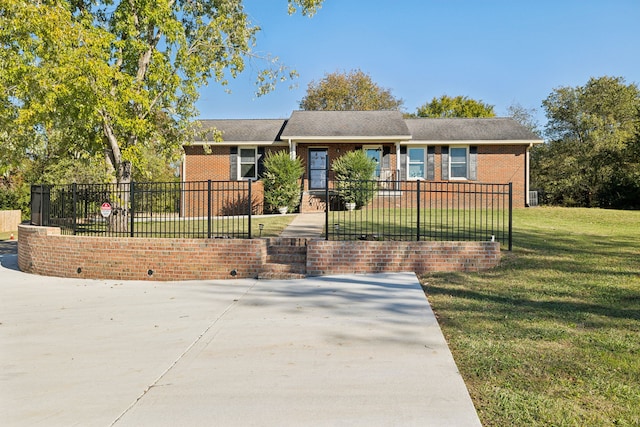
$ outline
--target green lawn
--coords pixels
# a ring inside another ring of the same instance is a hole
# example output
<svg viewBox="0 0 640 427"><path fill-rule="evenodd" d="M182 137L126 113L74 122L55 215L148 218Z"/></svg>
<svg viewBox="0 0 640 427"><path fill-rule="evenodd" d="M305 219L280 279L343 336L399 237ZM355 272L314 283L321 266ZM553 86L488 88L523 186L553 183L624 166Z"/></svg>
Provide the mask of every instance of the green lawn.
<svg viewBox="0 0 640 427"><path fill-rule="evenodd" d="M514 215L514 249L512 253L505 252L501 266L489 272L425 275L421 279L425 292L435 312L482 421L485 426L549 426L636 426L640 425L640 212L590 209L534 208L515 210Z"/></svg>
<svg viewBox="0 0 640 427"><path fill-rule="evenodd" d="M10 240L11 234L14 234L14 238L17 239L18 236L17 231L13 231L15 232L0 232L0 241L6 240Z"/></svg>
<svg viewBox="0 0 640 427"><path fill-rule="evenodd" d="M175 237L179 238L198 237L202 238L207 236L208 224L207 219L190 219L172 218L166 219L161 217L153 221L136 220L134 237ZM266 215L252 217L252 237L277 237L295 217L294 215ZM211 236L223 236L246 233L248 229L248 218L244 216L213 218L211 224ZM78 235L92 235L99 236L108 233L108 227L106 221L96 223L78 224L76 231ZM265 225L261 233L259 223ZM126 235L129 231L123 231L122 234Z"/></svg>
<svg viewBox="0 0 640 427"><path fill-rule="evenodd" d="M496 209L480 209L476 210L466 209L421 209L418 222L418 211L412 208L392 208L386 207L382 209L364 209L352 211L331 211L329 215L330 232L333 238L353 239L363 235L373 234L377 235L379 240L416 240L418 231L418 223L420 224L420 240L490 240L492 235L507 248L508 242L508 211Z"/></svg>

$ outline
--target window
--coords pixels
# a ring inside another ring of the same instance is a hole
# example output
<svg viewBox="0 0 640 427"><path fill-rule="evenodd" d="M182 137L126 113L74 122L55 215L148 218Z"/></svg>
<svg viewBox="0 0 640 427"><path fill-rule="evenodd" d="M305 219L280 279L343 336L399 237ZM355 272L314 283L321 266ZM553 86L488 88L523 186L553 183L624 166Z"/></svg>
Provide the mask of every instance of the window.
<svg viewBox="0 0 640 427"><path fill-rule="evenodd" d="M240 148L239 151L238 162L239 160L239 178L237 178L241 180L252 179L257 179L257 150L254 146L250 148Z"/></svg>
<svg viewBox="0 0 640 427"><path fill-rule="evenodd" d="M410 179L425 178L425 148L408 148L408 178Z"/></svg>
<svg viewBox="0 0 640 427"><path fill-rule="evenodd" d="M467 147L450 147L450 175L451 179L465 179L469 177L467 175L468 171L468 157L467 155L468 151Z"/></svg>

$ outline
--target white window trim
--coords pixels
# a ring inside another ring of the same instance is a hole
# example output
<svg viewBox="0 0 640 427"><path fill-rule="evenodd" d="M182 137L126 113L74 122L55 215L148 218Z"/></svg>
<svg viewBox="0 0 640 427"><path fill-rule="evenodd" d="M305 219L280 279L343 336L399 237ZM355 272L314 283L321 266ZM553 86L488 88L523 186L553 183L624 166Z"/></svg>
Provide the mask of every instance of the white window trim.
<svg viewBox="0 0 640 427"><path fill-rule="evenodd" d="M460 181L465 180L469 180L469 176L470 154L470 145L455 145L453 146L449 146L449 158L448 162L449 174L449 180L458 180ZM454 148L465 148L466 152L466 158L465 162L466 168L465 177L453 177L452 172L452 163L453 165L452 159L453 157L451 153Z"/></svg>
<svg viewBox="0 0 640 427"><path fill-rule="evenodd" d="M406 170L407 180L426 180L426 176L428 172L427 170L428 164L427 160L428 156L428 146L408 146L406 156ZM422 161L423 169L425 176L419 177L409 177L410 171L410 164L411 166L409 151L412 149L423 149L423 156Z"/></svg>
<svg viewBox="0 0 640 427"><path fill-rule="evenodd" d="M257 146L238 146L237 165L237 181L250 180L257 180L258 168L258 151ZM242 158L242 150L250 150L252 149L254 153L254 177L242 177L242 166L243 165Z"/></svg>

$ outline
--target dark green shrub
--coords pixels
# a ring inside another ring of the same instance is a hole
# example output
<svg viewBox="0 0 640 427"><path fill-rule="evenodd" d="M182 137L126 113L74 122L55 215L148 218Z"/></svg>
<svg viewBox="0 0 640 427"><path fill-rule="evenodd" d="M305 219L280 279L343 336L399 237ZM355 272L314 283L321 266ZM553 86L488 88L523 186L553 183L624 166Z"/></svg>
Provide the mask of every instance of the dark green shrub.
<svg viewBox="0 0 640 427"><path fill-rule="evenodd" d="M264 186L264 199L268 209L274 211L281 207L288 207L289 211L295 210L298 206L300 202L300 194L299 179L305 171L300 158L291 159L290 154L284 151L280 151L276 153L269 153L266 157L264 163L265 170L262 178Z"/></svg>
<svg viewBox="0 0 640 427"><path fill-rule="evenodd" d="M343 203L355 203L357 208L364 206L372 200L376 191L376 187L374 182L372 182L377 165L375 161L367 156L363 150L349 151L333 162L332 169L335 173L336 185L336 190Z"/></svg>

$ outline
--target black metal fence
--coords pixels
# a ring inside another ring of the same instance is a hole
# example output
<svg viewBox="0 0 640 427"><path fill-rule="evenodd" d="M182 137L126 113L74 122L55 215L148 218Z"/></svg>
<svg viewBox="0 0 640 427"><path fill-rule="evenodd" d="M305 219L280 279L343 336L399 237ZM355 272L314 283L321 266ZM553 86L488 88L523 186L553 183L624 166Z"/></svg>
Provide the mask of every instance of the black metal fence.
<svg viewBox="0 0 640 427"><path fill-rule="evenodd" d="M41 186L32 186L32 223L37 225L60 226L63 234L142 237L213 238L252 238L252 216L263 212L262 188L249 181L201 181L194 182L150 183ZM326 190L314 193L326 201L325 239L340 240L497 241L512 250L512 185L459 182L399 181L374 181L328 181Z"/></svg>
<svg viewBox="0 0 640 427"><path fill-rule="evenodd" d="M492 184L461 182L397 181L390 182L370 181L344 182L329 184L325 197L329 200L326 218L326 238L332 240L376 240L453 241L497 241L512 250L512 184ZM348 210L346 201L356 201L355 209Z"/></svg>
<svg viewBox="0 0 640 427"><path fill-rule="evenodd" d="M32 211L32 224L61 227L63 234L140 237L213 238L252 238L251 217L257 211L261 211L261 201L252 195L252 181L203 181L197 182L142 183L119 184L77 184L50 186L35 185L31 189Z"/></svg>

